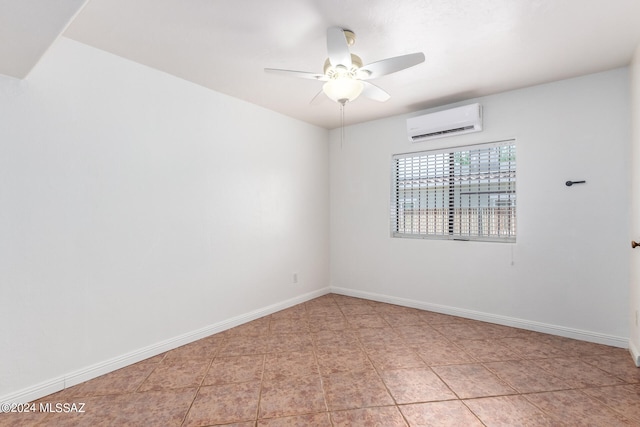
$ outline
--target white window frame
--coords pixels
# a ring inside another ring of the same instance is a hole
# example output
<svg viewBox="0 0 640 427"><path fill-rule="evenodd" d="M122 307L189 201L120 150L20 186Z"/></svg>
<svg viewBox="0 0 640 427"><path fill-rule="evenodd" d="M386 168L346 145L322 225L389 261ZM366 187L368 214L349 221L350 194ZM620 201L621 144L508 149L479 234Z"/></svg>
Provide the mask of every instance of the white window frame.
<svg viewBox="0 0 640 427"><path fill-rule="evenodd" d="M516 140L511 140L393 155L391 169L391 188L390 221L392 237L500 242L516 242Z"/></svg>

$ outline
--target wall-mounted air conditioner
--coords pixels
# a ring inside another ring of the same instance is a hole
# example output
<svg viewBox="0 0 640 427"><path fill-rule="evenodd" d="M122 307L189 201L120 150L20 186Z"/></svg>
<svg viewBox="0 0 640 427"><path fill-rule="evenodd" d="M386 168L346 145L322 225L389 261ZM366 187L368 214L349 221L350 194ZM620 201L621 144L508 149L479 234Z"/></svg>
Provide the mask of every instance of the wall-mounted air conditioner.
<svg viewBox="0 0 640 427"><path fill-rule="evenodd" d="M407 128L409 140L413 142L419 142L431 139L482 131L482 107L479 103L467 105L407 119Z"/></svg>

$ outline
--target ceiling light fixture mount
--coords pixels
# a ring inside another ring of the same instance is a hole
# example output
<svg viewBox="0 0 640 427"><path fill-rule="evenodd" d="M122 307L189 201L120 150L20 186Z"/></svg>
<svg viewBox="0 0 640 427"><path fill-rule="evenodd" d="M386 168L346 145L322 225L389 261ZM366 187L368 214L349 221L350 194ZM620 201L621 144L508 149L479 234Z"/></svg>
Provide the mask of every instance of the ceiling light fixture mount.
<svg viewBox="0 0 640 427"><path fill-rule="evenodd" d="M356 40L356 36L354 32L348 29L342 29L345 38L348 46L350 47L354 45Z"/></svg>

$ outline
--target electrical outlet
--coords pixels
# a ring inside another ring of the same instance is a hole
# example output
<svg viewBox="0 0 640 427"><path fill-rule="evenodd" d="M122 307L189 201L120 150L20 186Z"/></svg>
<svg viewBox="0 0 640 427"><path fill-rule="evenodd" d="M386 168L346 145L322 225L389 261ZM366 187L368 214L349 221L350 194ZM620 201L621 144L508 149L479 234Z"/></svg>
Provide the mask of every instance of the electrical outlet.
<svg viewBox="0 0 640 427"><path fill-rule="evenodd" d="M293 278L292 276L293 284L297 284L298 282L298 275L297 273L293 273Z"/></svg>

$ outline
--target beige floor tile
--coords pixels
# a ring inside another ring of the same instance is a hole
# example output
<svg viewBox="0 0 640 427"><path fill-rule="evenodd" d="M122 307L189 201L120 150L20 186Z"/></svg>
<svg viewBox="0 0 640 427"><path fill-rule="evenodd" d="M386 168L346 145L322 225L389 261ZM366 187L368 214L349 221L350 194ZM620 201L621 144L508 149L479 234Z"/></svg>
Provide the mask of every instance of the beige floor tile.
<svg viewBox="0 0 640 427"><path fill-rule="evenodd" d="M490 362L516 360L521 359L521 357L518 353L499 343L492 339L478 340L472 339L474 340L464 340L456 341L456 344L475 359L481 362Z"/></svg>
<svg viewBox="0 0 640 427"><path fill-rule="evenodd" d="M394 330L404 339L407 344L412 346L439 340L445 338L442 334L432 327L428 325L408 325L406 326L395 326Z"/></svg>
<svg viewBox="0 0 640 427"><path fill-rule="evenodd" d="M267 339L267 352L271 353L299 351L309 351L313 350L313 341L310 333L276 333L270 335Z"/></svg>
<svg viewBox="0 0 640 427"><path fill-rule="evenodd" d="M271 319L270 330L271 334L286 333L310 333L308 321L306 317L301 317L299 318L285 318Z"/></svg>
<svg viewBox="0 0 640 427"><path fill-rule="evenodd" d="M285 417L268 419L259 419L257 425L259 427L311 427L309 426L318 427L332 427L332 425L329 417L329 413L325 412L326 413L319 413Z"/></svg>
<svg viewBox="0 0 640 427"><path fill-rule="evenodd" d="M219 357L215 358L203 382L203 385L215 385L244 382L253 381L260 381L262 377L264 365L264 355L246 355L242 356Z"/></svg>
<svg viewBox="0 0 640 427"><path fill-rule="evenodd" d="M230 329L224 332L222 335L224 338L247 335L254 336L263 336L269 333L269 328L271 320L271 316L265 316L265 317L254 320Z"/></svg>
<svg viewBox="0 0 640 427"><path fill-rule="evenodd" d="M618 378L588 364L577 358L554 358L552 359L543 359L530 361L534 364L540 367L566 382L570 388L578 388L596 386L602 386L623 384L624 382Z"/></svg>
<svg viewBox="0 0 640 427"><path fill-rule="evenodd" d="M338 316L343 316L343 312L337 304L307 304L307 315L311 321L312 317L323 316L331 317Z"/></svg>
<svg viewBox="0 0 640 427"><path fill-rule="evenodd" d="M46 419L51 419L49 413L41 412L25 412L21 409L19 413L17 407L15 407L16 412L0 412L0 427L30 427L47 425L45 422ZM52 420L50 426L55 422Z"/></svg>
<svg viewBox="0 0 640 427"><path fill-rule="evenodd" d="M551 417L558 425L585 426L638 426L637 422L629 420L592 397L579 390L560 391L525 395L524 397Z"/></svg>
<svg viewBox="0 0 640 427"><path fill-rule="evenodd" d="M401 404L425 402L454 399L457 397L442 380L430 369L426 368L414 368L412 369L405 369L382 371L380 374L396 403Z"/></svg>
<svg viewBox="0 0 640 427"><path fill-rule="evenodd" d="M407 425L398 409L392 406L383 407L365 408L352 410L332 412L331 417L334 427L368 427L373 426L396 427L406 427Z"/></svg>
<svg viewBox="0 0 640 427"><path fill-rule="evenodd" d="M70 390L69 396L92 396L112 394L116 394L131 393L137 390L140 385L145 381L158 365L153 363L138 363L112 372L82 383Z"/></svg>
<svg viewBox="0 0 640 427"><path fill-rule="evenodd" d="M328 294L186 345L40 399L35 403L85 403L83 414L32 413L28 414L0 414L0 426L89 426L134 425L246 427L273 426L420 426L501 426L611 426L640 425L640 369L636 368L627 350L379 302L333 294Z"/></svg>
<svg viewBox="0 0 640 427"><path fill-rule="evenodd" d="M227 423L233 423L251 421L256 419L260 392L260 381L201 387L184 422L184 427L204 426Z"/></svg>
<svg viewBox="0 0 640 427"><path fill-rule="evenodd" d="M640 384L629 385L583 389L584 393L598 400L622 415L633 420L640 425Z"/></svg>
<svg viewBox="0 0 640 427"><path fill-rule="evenodd" d="M353 349L362 347L357 334L351 330L322 330L312 333L312 336L315 346L318 351L342 349Z"/></svg>
<svg viewBox="0 0 640 427"><path fill-rule="evenodd" d="M268 333L257 335L245 334L241 334L229 336L221 347L216 356L236 356L252 354L263 354L267 352L267 341Z"/></svg>
<svg viewBox="0 0 640 427"><path fill-rule="evenodd" d="M428 366L432 366L456 364L465 364L478 362L472 355L466 352L459 346L445 339L439 339L441 340L434 341L414 347L414 349L421 358Z"/></svg>
<svg viewBox="0 0 640 427"><path fill-rule="evenodd" d="M446 324L435 325L431 326L448 339L455 341L459 340L484 339L493 338L494 333L493 330L493 326L476 322L467 321L467 322L450 323Z"/></svg>
<svg viewBox="0 0 640 427"><path fill-rule="evenodd" d="M374 371L370 372L364 373L341 372L323 376L323 386L328 407L331 411L389 405L393 405L394 401L389 394L384 384Z"/></svg>
<svg viewBox="0 0 640 427"><path fill-rule="evenodd" d="M224 338L220 336L210 336L183 346L177 348L166 353L165 358L207 358L212 359L216 355L224 341Z"/></svg>
<svg viewBox="0 0 640 427"><path fill-rule="evenodd" d="M431 325L436 325L450 323L466 322L468 320L460 317L428 311L422 311L419 315L425 322Z"/></svg>
<svg viewBox="0 0 640 427"><path fill-rule="evenodd" d="M320 372L323 375L327 375L342 372L368 372L373 371L373 366L365 352L360 349L342 349L338 348L333 350L319 351L316 354Z"/></svg>
<svg viewBox="0 0 640 427"><path fill-rule="evenodd" d="M465 403L485 425L490 426L510 427L515 426L540 427L551 427L558 424L542 411L528 401L522 396L498 396L465 401Z"/></svg>
<svg viewBox="0 0 640 427"><path fill-rule="evenodd" d="M271 314L271 320L277 319L288 318L303 318L307 316L307 310L305 304L299 304L294 306L293 306L275 313Z"/></svg>
<svg viewBox="0 0 640 427"><path fill-rule="evenodd" d="M182 358L170 359L165 358L139 387L137 391L144 391L166 389L175 389L189 387L196 387L200 385L208 370L212 360L208 359L186 359Z"/></svg>
<svg viewBox="0 0 640 427"><path fill-rule="evenodd" d="M265 358L264 379L269 381L295 377L307 377L312 375L319 376L318 366L314 353L310 351L305 352L292 352L267 354Z"/></svg>
<svg viewBox="0 0 640 427"><path fill-rule="evenodd" d="M582 357L581 360L606 372L619 378L628 383L640 383L640 370L635 365L627 349L610 349L610 350L607 354L596 356L586 357Z"/></svg>
<svg viewBox="0 0 640 427"><path fill-rule="evenodd" d="M461 401L455 400L450 401L434 402L404 405L399 406L399 408L411 427L483 427L484 425L478 419Z"/></svg>
<svg viewBox="0 0 640 427"><path fill-rule="evenodd" d="M543 340L550 344L573 356L582 356L605 355L611 353L611 347L600 344L572 339L558 336L546 335Z"/></svg>
<svg viewBox="0 0 640 427"><path fill-rule="evenodd" d="M349 325L344 316L341 313L330 315L309 315L309 329L313 332L332 330L340 331L348 329Z"/></svg>
<svg viewBox="0 0 640 427"><path fill-rule="evenodd" d="M382 317L387 323L393 327L405 326L412 325L426 327L426 324L419 314L412 312L399 312L397 313L380 313Z"/></svg>
<svg viewBox="0 0 640 427"><path fill-rule="evenodd" d="M569 385L565 381L551 373L528 361L518 360L520 361L491 362L484 365L486 367L497 375L520 393L527 393L549 391L568 389Z"/></svg>
<svg viewBox="0 0 640 427"><path fill-rule="evenodd" d="M463 399L472 398L503 395L516 394L516 391L482 365L478 364L469 364L465 365L458 365L438 366L432 368L441 379L455 392L458 397Z"/></svg>
<svg viewBox="0 0 640 427"><path fill-rule="evenodd" d="M367 355L375 367L379 370L399 369L408 368L415 368L426 367L425 363L416 352L409 348L400 348L398 349L390 348L388 349L380 349L367 351Z"/></svg>
<svg viewBox="0 0 640 427"><path fill-rule="evenodd" d="M338 306L342 307L346 305L352 305L356 304L367 305L375 305L374 303L365 299L343 295L333 294L333 299Z"/></svg>
<svg viewBox="0 0 640 427"><path fill-rule="evenodd" d="M271 380L265 379L262 386L260 402L259 418L271 418L322 412L327 411L321 380L319 374L305 377L287 377L283 379Z"/></svg>
<svg viewBox="0 0 640 427"><path fill-rule="evenodd" d="M546 342L543 337L541 338L537 336L526 336L524 337L514 337L498 339L498 343L504 345L513 351L519 354L522 358L529 359L560 357L566 357L568 353Z"/></svg>
<svg viewBox="0 0 640 427"><path fill-rule="evenodd" d="M187 389L152 391L141 393L88 397L79 402L64 402L68 403L84 403L84 413L52 413L46 420L45 425L62 427L71 426L99 426L149 425L180 426L196 394L196 388Z"/></svg>
<svg viewBox="0 0 640 427"><path fill-rule="evenodd" d="M367 315L377 315L377 313L373 306L365 303L366 304L356 304L344 305L340 307L343 314L348 317L350 316Z"/></svg>
<svg viewBox="0 0 640 427"><path fill-rule="evenodd" d="M389 324L378 314L356 314L354 315L347 315L345 316L350 327L357 329L374 328L388 328Z"/></svg>
<svg viewBox="0 0 640 427"><path fill-rule="evenodd" d="M359 340L363 347L368 350L383 349L406 347L408 345L403 338L393 329L389 327L383 327L381 328L366 328L358 329L357 332Z"/></svg>

